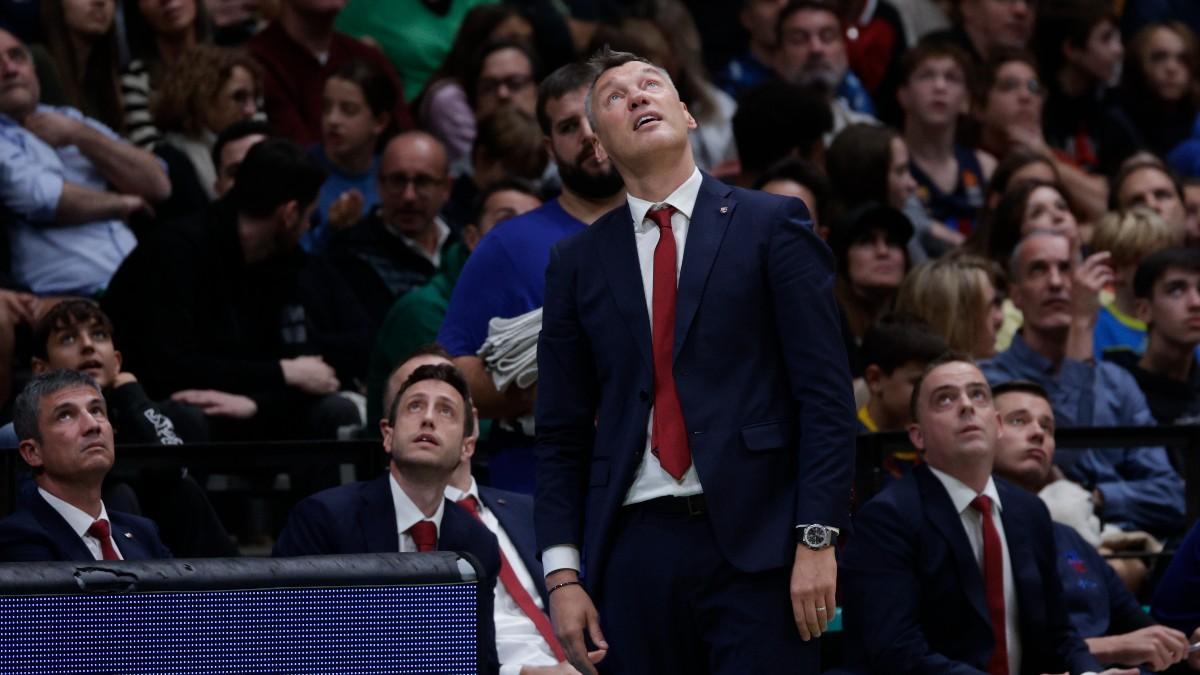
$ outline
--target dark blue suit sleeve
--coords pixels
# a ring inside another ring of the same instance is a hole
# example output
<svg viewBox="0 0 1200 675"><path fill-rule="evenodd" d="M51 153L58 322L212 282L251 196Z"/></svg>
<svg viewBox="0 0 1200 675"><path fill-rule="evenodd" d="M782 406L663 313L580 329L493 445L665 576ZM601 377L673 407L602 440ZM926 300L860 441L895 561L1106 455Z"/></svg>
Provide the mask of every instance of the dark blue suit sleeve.
<svg viewBox="0 0 1200 675"><path fill-rule="evenodd" d="M539 377L536 407L537 429L537 466L535 527L539 551L555 545L568 544L581 548L587 471L595 438L596 394L599 388L591 354L592 347L581 325L575 292L578 270L576 264L564 255L562 242L552 249L546 276L546 290L542 326L537 349Z"/></svg>
<svg viewBox="0 0 1200 675"><path fill-rule="evenodd" d="M61 558L52 540L41 529L32 527L16 515L0 521L0 562L36 562L53 561Z"/></svg>
<svg viewBox="0 0 1200 675"><path fill-rule="evenodd" d="M780 340L798 422L797 500L794 508L795 524L819 523L841 527L848 525L849 496L853 473L856 431L856 419L850 375L833 288L835 279L835 265L831 252L812 231L808 210L799 199L785 200L771 221L776 223L767 244L767 270Z"/></svg>
<svg viewBox="0 0 1200 675"><path fill-rule="evenodd" d="M308 498L297 504L290 513L287 522L278 537L272 553L273 557L286 557L337 553L334 542L331 538L332 532L332 515L324 503L316 499Z"/></svg>
<svg viewBox="0 0 1200 675"><path fill-rule="evenodd" d="M866 662L869 672L903 675L987 675L982 671L933 651L924 635L919 614L921 591L917 567L915 524L910 525L915 515L899 513L892 505L876 500L865 505L855 518L854 534L845 551L842 562L842 586L847 635L847 652L855 652Z"/></svg>
<svg viewBox="0 0 1200 675"><path fill-rule="evenodd" d="M1200 595L1200 522L1193 527L1178 549L1160 582L1152 602L1153 614L1162 623L1182 631L1189 635L1200 625L1200 604L1196 600Z"/></svg>

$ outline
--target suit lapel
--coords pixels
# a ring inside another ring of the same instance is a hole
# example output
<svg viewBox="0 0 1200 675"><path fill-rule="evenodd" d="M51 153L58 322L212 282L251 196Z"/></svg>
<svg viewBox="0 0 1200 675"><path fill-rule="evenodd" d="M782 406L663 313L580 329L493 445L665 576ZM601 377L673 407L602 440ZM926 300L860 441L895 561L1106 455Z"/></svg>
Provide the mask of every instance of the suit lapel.
<svg viewBox="0 0 1200 675"><path fill-rule="evenodd" d="M646 366L652 370L653 364L651 353L651 332L634 233L634 229L628 207L624 206L607 215L599 225L604 228L602 259L604 263L602 267L605 271L618 308Z"/></svg>
<svg viewBox="0 0 1200 675"><path fill-rule="evenodd" d="M953 553L964 592L981 619L990 626L990 615L987 609L982 574L965 532L960 515L956 511L948 493L937 478L924 465L914 468L913 473L917 477L927 518L948 543Z"/></svg>
<svg viewBox="0 0 1200 675"><path fill-rule="evenodd" d="M64 518L39 494L35 494L31 502L31 509L35 518L45 530L60 552L63 560L87 561L94 560L94 556L82 539L70 526Z"/></svg>
<svg viewBox="0 0 1200 675"><path fill-rule="evenodd" d="M362 492L362 504L358 514L359 531L362 533L367 553L386 553L399 551L399 537L389 481L392 480L390 473L385 472L382 476L369 483Z"/></svg>
<svg viewBox="0 0 1200 675"><path fill-rule="evenodd" d="M119 521L116 514L110 514L111 534L123 559L128 560L147 560L154 557L146 542L142 542L135 532L124 523Z"/></svg>
<svg viewBox="0 0 1200 675"><path fill-rule="evenodd" d="M705 173L689 223L678 285L673 357L677 358L685 341L700 303L710 271L736 206L730 195L732 190Z"/></svg>

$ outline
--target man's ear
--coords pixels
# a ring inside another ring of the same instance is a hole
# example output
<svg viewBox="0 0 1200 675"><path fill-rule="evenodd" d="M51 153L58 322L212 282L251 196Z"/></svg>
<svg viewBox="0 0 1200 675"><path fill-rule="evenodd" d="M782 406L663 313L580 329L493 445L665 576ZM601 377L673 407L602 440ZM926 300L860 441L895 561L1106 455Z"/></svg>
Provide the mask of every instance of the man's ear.
<svg viewBox="0 0 1200 675"><path fill-rule="evenodd" d="M688 110L686 103L681 102L680 104L683 110L687 123L687 127L689 130L698 128L698 124L694 118Z"/></svg>
<svg viewBox="0 0 1200 675"><path fill-rule="evenodd" d="M31 467L37 468L43 466L43 460L40 445L37 441L30 439L19 441L18 449L23 460Z"/></svg>
<svg viewBox="0 0 1200 675"><path fill-rule="evenodd" d="M872 364L865 367L863 376L869 391L873 396L881 392L883 383L882 380L885 376L881 368L877 364Z"/></svg>
<svg viewBox="0 0 1200 675"><path fill-rule="evenodd" d="M392 426L386 417L379 420L379 426L382 438L382 445L386 455L391 455L391 446Z"/></svg>
<svg viewBox="0 0 1200 675"><path fill-rule="evenodd" d="M1135 302L1135 315L1137 319L1148 325L1151 323L1152 313L1152 301L1145 298L1138 298Z"/></svg>
<svg viewBox="0 0 1200 675"><path fill-rule="evenodd" d="M463 439L460 461L470 463L476 449L477 440L477 436L473 434L472 436Z"/></svg>
<svg viewBox="0 0 1200 675"><path fill-rule="evenodd" d="M275 215L285 226L289 230L293 229L299 218L300 206L297 200L290 200L276 207Z"/></svg>
<svg viewBox="0 0 1200 675"><path fill-rule="evenodd" d="M602 163L608 159L609 157L598 137L593 140L593 148L594 156L598 163Z"/></svg>
<svg viewBox="0 0 1200 675"><path fill-rule="evenodd" d="M919 424L913 422L908 425L907 429L909 440L917 450L923 453L924 449L924 443L923 434Z"/></svg>
<svg viewBox="0 0 1200 675"><path fill-rule="evenodd" d="M114 356L116 363L117 368L116 369L118 373L120 372L123 364L123 356L119 350L114 350Z"/></svg>
<svg viewBox="0 0 1200 675"><path fill-rule="evenodd" d="M40 374L50 370L50 366L47 361L37 357L33 357L31 360L31 369L34 374Z"/></svg>
<svg viewBox="0 0 1200 675"><path fill-rule="evenodd" d="M473 224L468 224L463 227L461 235L465 246L467 247L468 252L473 252L481 239L480 230L478 226Z"/></svg>

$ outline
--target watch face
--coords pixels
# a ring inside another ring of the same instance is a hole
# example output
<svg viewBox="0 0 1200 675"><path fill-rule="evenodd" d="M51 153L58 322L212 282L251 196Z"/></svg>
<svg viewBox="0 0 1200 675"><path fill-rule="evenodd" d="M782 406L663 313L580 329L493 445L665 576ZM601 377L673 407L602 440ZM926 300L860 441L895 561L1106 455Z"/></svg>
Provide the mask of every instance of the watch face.
<svg viewBox="0 0 1200 675"><path fill-rule="evenodd" d="M816 547L825 546L827 534L825 527L815 526L810 526L804 530L804 540L807 545L811 547Z"/></svg>

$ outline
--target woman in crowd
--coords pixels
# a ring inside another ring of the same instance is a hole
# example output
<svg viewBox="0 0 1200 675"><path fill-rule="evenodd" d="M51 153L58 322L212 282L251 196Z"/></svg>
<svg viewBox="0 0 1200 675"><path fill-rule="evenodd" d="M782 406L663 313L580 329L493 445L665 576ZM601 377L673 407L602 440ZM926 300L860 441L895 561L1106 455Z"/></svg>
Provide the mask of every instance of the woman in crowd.
<svg viewBox="0 0 1200 675"><path fill-rule="evenodd" d="M980 222L986 222L1001 200L1010 189L1027 181L1034 180L1057 182L1061 180L1053 160L1044 153L1024 148L1012 151L998 164L987 185L984 212Z"/></svg>
<svg viewBox="0 0 1200 675"><path fill-rule="evenodd" d="M102 122L118 133L124 133L124 121L118 84L118 44L114 24L115 0L43 0L41 6L47 46L55 72L38 72L43 88L42 103L72 106L79 109L86 115Z"/></svg>
<svg viewBox="0 0 1200 675"><path fill-rule="evenodd" d="M903 213L893 207L876 202L864 202L837 218L830 236L830 246L837 261L838 274L835 284L835 293L843 321L843 334L852 375L861 379L865 364L861 363L860 352L861 341L868 331L883 314L890 311L909 264L906 245L913 235L912 225Z"/></svg>
<svg viewBox="0 0 1200 675"><path fill-rule="evenodd" d="M806 204L813 222L814 231L824 240L828 241L831 228L828 213L831 187L828 179L818 166L806 160L793 158L786 158L774 164L757 179L752 188L770 193L799 198Z"/></svg>
<svg viewBox="0 0 1200 675"><path fill-rule="evenodd" d="M904 140L897 132L887 127L864 124L855 124L847 127L836 136L826 155L826 167L833 193L834 216L864 202L872 201L888 205L903 212L913 226L917 236L906 245L912 262L921 262L927 257L926 250L935 255L961 242L961 235L928 217L916 194L917 184L910 171L910 157Z"/></svg>
<svg viewBox="0 0 1200 675"><path fill-rule="evenodd" d="M367 62L354 59L326 79L323 95L321 124L322 144L313 149L314 156L328 174L320 190L313 226L301 240L301 244L308 252L320 252L325 249L334 231L350 227L368 210L379 202L377 183L379 154L392 123L390 111L394 108L397 92L389 76Z"/></svg>
<svg viewBox="0 0 1200 675"><path fill-rule="evenodd" d="M1108 186L1104 177L1090 174L1056 155L1047 143L1043 133L1043 106L1046 89L1038 75L1037 64L1032 55L1021 50L997 49L983 70L973 113L978 126L978 146L1001 160L1012 152L1023 149L1040 153L1052 162L1061 179L1065 194L1085 222L1092 222L1106 211Z"/></svg>
<svg viewBox="0 0 1200 675"><path fill-rule="evenodd" d="M258 112L261 93L261 78L259 65L243 51L206 45L196 45L182 55L167 72L158 95L151 107L156 126L164 132L164 139L155 150L167 161L174 190L198 195L202 202L215 198L216 171L211 155L212 147L218 133L235 122L254 117Z"/></svg>
<svg viewBox="0 0 1200 675"><path fill-rule="evenodd" d="M1013 250L1022 237L1036 229L1060 231L1067 236L1075 250L1079 250L1082 243L1078 222L1068 203L1061 183L1036 179L1031 179L1012 185L1002 198L983 229L968 242L967 248L972 252L990 259L1001 265L1007 265Z"/></svg>
<svg viewBox="0 0 1200 675"><path fill-rule="evenodd" d="M1122 111L1134 136L1136 147L1130 150L1146 149L1164 157L1182 142L1193 136L1200 104L1200 83L1196 79L1200 72L1200 52L1195 35L1186 25L1175 21L1148 24L1137 33L1128 45L1121 83Z"/></svg>
<svg viewBox="0 0 1200 675"><path fill-rule="evenodd" d="M921 318L944 338L951 349L968 355L975 359L985 359L995 354L997 333L1003 322L1003 273L996 263L976 256L952 254L917 266L906 276L899 289L896 302L896 312Z"/></svg>
<svg viewBox="0 0 1200 675"><path fill-rule="evenodd" d="M513 5L497 3L476 7L466 14L453 43L441 66L430 78L415 104L419 123L445 144L451 165L468 160L475 137L476 116L464 86L476 61L476 53L480 46L491 42L507 40L531 43L534 38L533 26Z"/></svg>
<svg viewBox="0 0 1200 675"><path fill-rule="evenodd" d="M176 0L169 2L162 0L126 0L124 7L125 24L132 59L121 75L121 93L125 119L126 137L134 144L147 149L153 148L162 138L150 115L150 101L157 91L165 71L178 61L181 55L195 45L210 42L210 28L203 3L199 0Z"/></svg>

